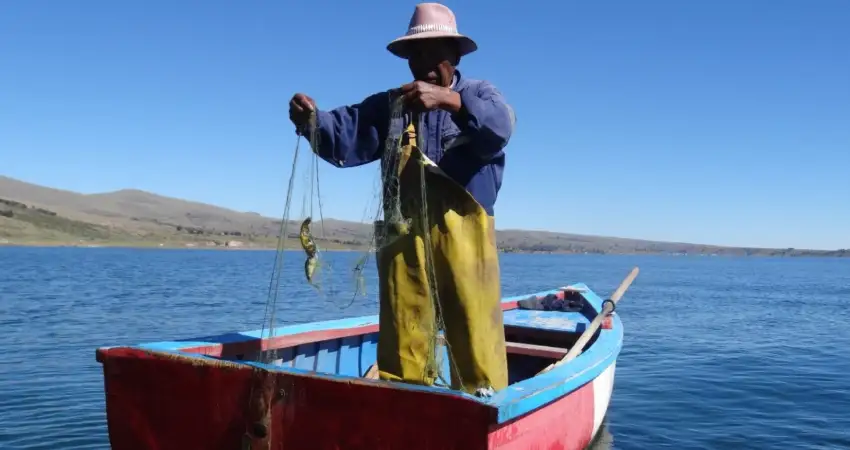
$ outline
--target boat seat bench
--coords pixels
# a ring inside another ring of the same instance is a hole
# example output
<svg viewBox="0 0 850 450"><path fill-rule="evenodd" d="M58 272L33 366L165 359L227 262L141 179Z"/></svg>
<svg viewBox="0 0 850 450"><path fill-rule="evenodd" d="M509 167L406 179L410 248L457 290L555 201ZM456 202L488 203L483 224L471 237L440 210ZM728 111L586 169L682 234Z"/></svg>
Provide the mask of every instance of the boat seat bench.
<svg viewBox="0 0 850 450"><path fill-rule="evenodd" d="M539 357L551 359L560 359L568 353L569 349L560 347L533 344L517 342L506 342L506 349L508 354L513 354Z"/></svg>
<svg viewBox="0 0 850 450"><path fill-rule="evenodd" d="M570 312L514 309L505 311L503 320L506 336L506 350L509 355L519 355L543 358L550 360L561 359L568 351L577 338L588 326L590 322L581 312Z"/></svg>
<svg viewBox="0 0 850 450"><path fill-rule="evenodd" d="M505 327L527 328L531 329L580 334L586 330L590 323L586 316L579 312L544 311L540 310L532 310L514 309L503 312L503 320Z"/></svg>

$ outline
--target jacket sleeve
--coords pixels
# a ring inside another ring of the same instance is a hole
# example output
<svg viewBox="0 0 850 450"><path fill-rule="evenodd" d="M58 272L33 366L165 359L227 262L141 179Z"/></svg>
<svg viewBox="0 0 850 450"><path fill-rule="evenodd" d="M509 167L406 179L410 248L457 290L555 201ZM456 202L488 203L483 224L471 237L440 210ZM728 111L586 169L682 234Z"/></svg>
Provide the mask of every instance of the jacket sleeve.
<svg viewBox="0 0 850 450"><path fill-rule="evenodd" d="M462 106L461 111L454 115L453 120L463 131L470 134L472 139L476 141L478 145L473 146L484 158L496 156L508 143L515 127L516 119L513 109L507 102L502 94L490 82L482 81L477 87L471 86L459 92Z"/></svg>
<svg viewBox="0 0 850 450"><path fill-rule="evenodd" d="M354 167L372 162L380 158L388 126L389 110L388 93L379 93L368 97L359 104L341 107L328 111L317 111L318 142L313 151L324 160L339 167Z"/></svg>

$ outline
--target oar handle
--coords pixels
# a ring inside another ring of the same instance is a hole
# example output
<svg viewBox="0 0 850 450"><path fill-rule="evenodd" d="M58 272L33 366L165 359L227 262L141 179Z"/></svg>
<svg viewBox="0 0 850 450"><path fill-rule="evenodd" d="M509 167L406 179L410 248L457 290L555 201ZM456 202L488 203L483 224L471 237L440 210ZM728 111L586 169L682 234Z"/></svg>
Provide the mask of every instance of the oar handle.
<svg viewBox="0 0 850 450"><path fill-rule="evenodd" d="M637 276L639 272L639 267L634 267L615 291L609 299L615 304L620 300L626 291L630 286Z"/></svg>
<svg viewBox="0 0 850 450"><path fill-rule="evenodd" d="M582 334L576 342L562 359L548 366L537 374L542 374L554 368L572 360L580 354L587 343L599 328L606 317L612 313L617 303L622 297L639 273L639 267L634 267L621 283L609 299L603 302L601 310L588 327Z"/></svg>

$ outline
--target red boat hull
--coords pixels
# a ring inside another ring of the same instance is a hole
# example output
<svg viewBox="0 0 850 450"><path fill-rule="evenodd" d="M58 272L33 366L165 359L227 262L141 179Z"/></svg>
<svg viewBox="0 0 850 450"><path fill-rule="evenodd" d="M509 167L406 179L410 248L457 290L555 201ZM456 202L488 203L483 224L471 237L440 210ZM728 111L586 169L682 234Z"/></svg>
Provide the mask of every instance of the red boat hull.
<svg viewBox="0 0 850 450"><path fill-rule="evenodd" d="M505 301L505 327L511 385L486 401L443 388L414 386L363 378L375 360L377 317L355 318L285 327L266 337L259 332L235 333L186 341L167 341L132 347L110 347L98 349L97 358L103 364L109 439L113 450L322 449L465 449L585 449L600 428L611 397L616 360L624 334L618 317L608 317L596 338L577 359L539 376L539 370L563 356L592 316L594 311L572 313L516 310L516 301ZM581 292L597 312L602 300L590 291ZM276 353L269 364L251 363L273 349Z"/></svg>
<svg viewBox="0 0 850 450"><path fill-rule="evenodd" d="M430 449L580 449L588 446L594 431L594 395L592 382L553 403L510 422L493 427L493 410L475 402L449 395L424 394L418 391L392 389L367 380L345 383L330 379L277 372L234 363L126 348L112 348L102 353L107 401L109 437L114 450L277 449Z"/></svg>

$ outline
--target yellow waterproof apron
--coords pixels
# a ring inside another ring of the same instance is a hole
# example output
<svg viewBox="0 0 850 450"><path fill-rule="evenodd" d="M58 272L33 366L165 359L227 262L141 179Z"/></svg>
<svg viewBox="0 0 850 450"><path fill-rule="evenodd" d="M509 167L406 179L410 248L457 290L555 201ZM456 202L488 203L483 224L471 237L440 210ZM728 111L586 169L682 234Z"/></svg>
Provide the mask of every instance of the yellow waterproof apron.
<svg viewBox="0 0 850 450"><path fill-rule="evenodd" d="M500 390L507 386L507 369L500 287L500 276L493 220L465 188L445 174L416 147L415 131L412 123L406 130L407 144L403 146L399 170L400 199L402 215L410 220L410 226L385 240L377 255L380 299L378 357L380 379L428 385L432 385L438 377L434 349L438 313L442 313L450 363L452 388L474 393L480 389ZM438 300L436 311L431 296L431 288L436 289ZM426 190L427 208L422 208L422 185ZM432 251L430 255L425 251L429 242ZM425 181L421 182L423 163ZM427 212L427 218L422 217L423 210Z"/></svg>

